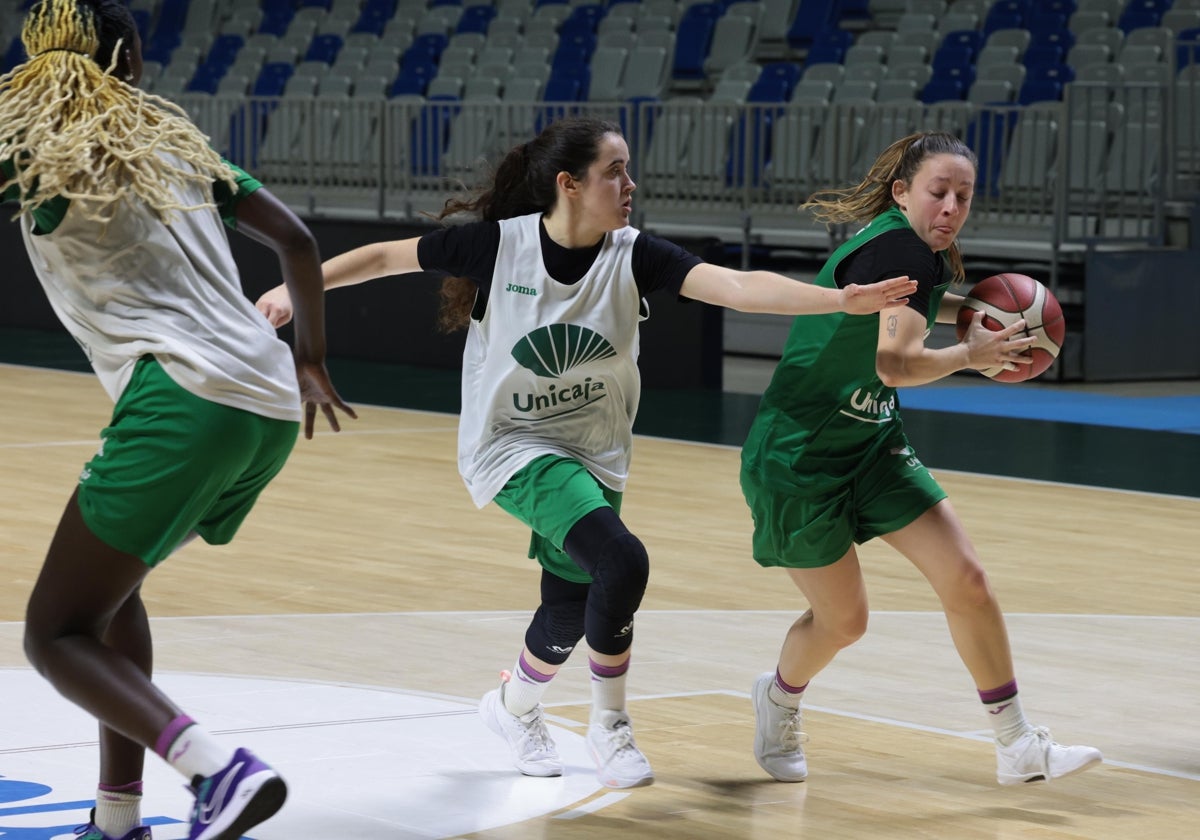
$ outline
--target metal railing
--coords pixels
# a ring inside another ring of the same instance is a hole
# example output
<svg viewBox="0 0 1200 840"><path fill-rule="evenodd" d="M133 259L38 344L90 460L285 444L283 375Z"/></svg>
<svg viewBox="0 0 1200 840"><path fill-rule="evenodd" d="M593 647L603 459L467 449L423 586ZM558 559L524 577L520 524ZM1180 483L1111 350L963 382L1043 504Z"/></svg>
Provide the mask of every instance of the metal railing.
<svg viewBox="0 0 1200 840"><path fill-rule="evenodd" d="M565 114L587 113L611 119L622 127L631 148L631 169L638 184L635 224L668 233L702 232L735 242L826 250L845 232L829 231L795 211L815 189L856 183L887 143L917 129L942 128L962 136L981 158L971 222L962 235L973 256L1042 260L1054 268L1100 242L1162 244L1167 201L1191 201L1200 178L1200 77L1182 73L1178 83L1072 84L1063 101L1024 106L953 103L720 104L695 100L627 103L569 103L395 99L257 98L185 95L177 99L223 154L263 179L279 196L309 213L330 216L413 219L437 208L456 190L474 185L508 148L534 135L546 122Z"/></svg>

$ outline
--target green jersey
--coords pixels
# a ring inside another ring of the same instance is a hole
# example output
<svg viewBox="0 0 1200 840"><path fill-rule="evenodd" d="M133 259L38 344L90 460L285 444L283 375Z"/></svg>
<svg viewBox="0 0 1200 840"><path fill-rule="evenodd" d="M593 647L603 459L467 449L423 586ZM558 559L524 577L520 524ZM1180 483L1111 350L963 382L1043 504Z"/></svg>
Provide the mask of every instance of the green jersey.
<svg viewBox="0 0 1200 840"><path fill-rule="evenodd" d="M798 317L794 321L780 361L763 398L742 453L743 472L760 487L814 491L840 484L867 466L876 448L887 444L901 428L895 389L884 385L875 370L880 315L834 314ZM837 288L836 273L842 261L876 237L888 231L912 228L898 208L892 208L871 221L835 251L816 277L816 285ZM944 269L937 278L913 278L934 284L929 296L927 328L931 328L949 283Z"/></svg>

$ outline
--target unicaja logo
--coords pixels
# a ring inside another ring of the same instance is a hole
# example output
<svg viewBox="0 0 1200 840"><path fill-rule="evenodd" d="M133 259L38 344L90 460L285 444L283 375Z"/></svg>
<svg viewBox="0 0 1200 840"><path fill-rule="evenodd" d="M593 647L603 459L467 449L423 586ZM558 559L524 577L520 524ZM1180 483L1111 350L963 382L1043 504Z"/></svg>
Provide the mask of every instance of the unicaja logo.
<svg viewBox="0 0 1200 840"><path fill-rule="evenodd" d="M614 357L618 354L609 341L589 328L568 324L551 324L530 332L514 345L511 354L516 362L540 377L558 379L564 374L584 364ZM513 407L520 412L549 412L548 417L576 410L607 396L605 382L586 376L581 382L550 384L533 392L512 394Z"/></svg>
<svg viewBox="0 0 1200 840"><path fill-rule="evenodd" d="M556 378L567 371L589 362L610 358L616 355L616 351L607 339L590 329L576 325L564 324L551 324L529 333L514 345L511 355L518 363L539 376Z"/></svg>

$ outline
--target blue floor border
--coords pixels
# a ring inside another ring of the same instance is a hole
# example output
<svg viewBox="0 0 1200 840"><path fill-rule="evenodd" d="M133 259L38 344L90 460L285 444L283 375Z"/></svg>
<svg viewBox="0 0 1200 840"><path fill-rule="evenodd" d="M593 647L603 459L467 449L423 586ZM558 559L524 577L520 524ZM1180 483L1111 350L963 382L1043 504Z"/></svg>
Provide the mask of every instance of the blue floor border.
<svg viewBox="0 0 1200 840"><path fill-rule="evenodd" d="M1030 420L1041 420L1200 435L1200 396L1136 397L1077 392L1033 386L997 384L991 386L948 386L900 389L901 408L948 412Z"/></svg>

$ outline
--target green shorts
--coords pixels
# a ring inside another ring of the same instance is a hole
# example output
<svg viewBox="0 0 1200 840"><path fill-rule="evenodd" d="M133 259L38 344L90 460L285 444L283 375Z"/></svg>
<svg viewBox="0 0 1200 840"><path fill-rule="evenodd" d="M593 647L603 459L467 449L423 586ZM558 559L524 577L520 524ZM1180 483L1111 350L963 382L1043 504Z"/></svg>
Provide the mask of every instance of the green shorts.
<svg viewBox="0 0 1200 840"><path fill-rule="evenodd" d="M102 431L100 450L85 466L80 479L78 499L85 523L97 537L112 547L141 559L147 566L155 566L194 531L211 544L229 543L265 486L281 470L297 439L299 423L268 418L203 399L178 386L152 357L143 357L136 365L131 380L114 409L111 425Z"/></svg>
<svg viewBox="0 0 1200 840"><path fill-rule="evenodd" d="M512 476L494 500L498 506L515 517L533 530L528 557L537 560L544 569L568 581L589 584L592 580L563 550L563 543L572 526L588 513L600 507L610 507L619 514L623 494L603 486L580 462L562 456L546 455L536 459Z"/></svg>
<svg viewBox="0 0 1200 840"><path fill-rule="evenodd" d="M743 470L741 477L742 488L754 521L753 556L760 565L796 568L812 568L830 565L844 556L853 543L860 543L902 529L947 496L916 455L901 434L891 445L881 448L864 469L842 483L813 492L762 487ZM796 465L803 468L803 458Z"/></svg>

